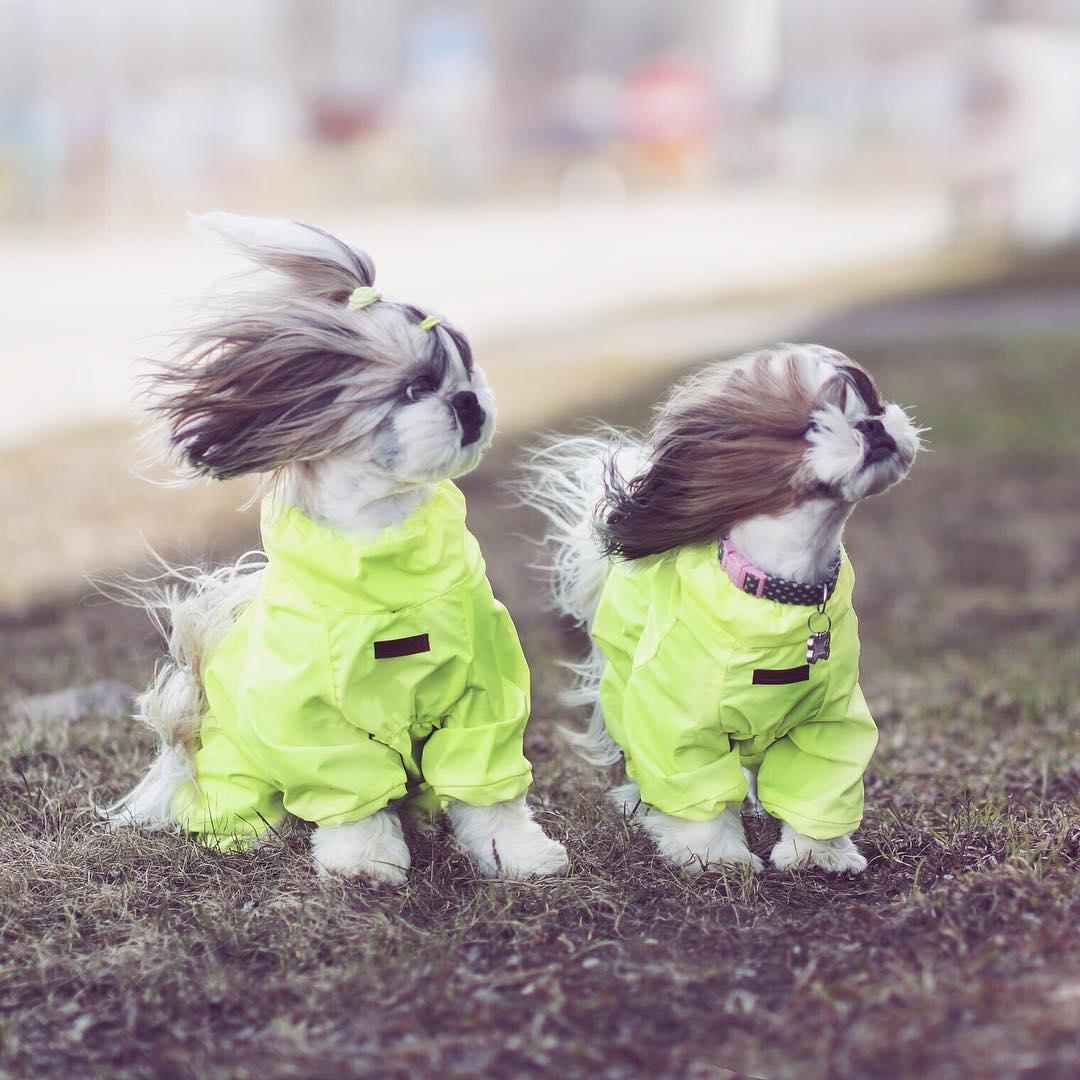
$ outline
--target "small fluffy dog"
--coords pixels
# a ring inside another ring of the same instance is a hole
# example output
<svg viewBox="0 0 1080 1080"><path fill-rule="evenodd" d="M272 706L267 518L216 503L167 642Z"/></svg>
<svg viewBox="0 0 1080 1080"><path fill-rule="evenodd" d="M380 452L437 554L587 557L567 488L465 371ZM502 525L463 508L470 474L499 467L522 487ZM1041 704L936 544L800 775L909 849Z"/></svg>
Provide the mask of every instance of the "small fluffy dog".
<svg viewBox="0 0 1080 1080"><path fill-rule="evenodd" d="M464 500L450 480L475 468L494 433L493 397L462 333L415 305L384 299L373 287L374 269L369 256L312 226L216 213L194 222L258 264L253 278L210 297L202 317L180 343L177 355L150 375L151 406L164 421L172 451L189 473L219 479L255 473L270 477L262 514L263 552L212 574L195 572L160 593L153 604L168 639L169 655L139 702L138 717L160 737L160 753L139 785L108 811L117 823L180 828L219 848L247 846L274 828L287 812L315 824L313 852L319 870L400 884L411 862L394 802L412 794L433 809L445 805L457 841L485 874L516 877L561 873L566 851L542 832L524 801L532 770L521 749L529 708L529 673L510 617L491 593L478 545L466 528Z"/></svg>
<svg viewBox="0 0 1080 1080"><path fill-rule="evenodd" d="M849 836L862 821L863 777L878 736L858 685L858 624L851 603L853 572L840 542L845 524L858 501L887 490L907 475L920 444L918 430L899 406L883 402L869 373L848 357L818 345L780 345L707 368L674 387L643 444L611 431L598 438L553 438L527 463L522 493L550 522L546 540L555 606L590 630L594 650L569 701L593 707L589 728L575 739L588 760L600 765L624 760L628 782L613 793L669 860L697 872L714 863L763 865L747 846L738 808L746 796L783 823L771 860L781 870L808 863L829 871L862 871L867 863Z"/></svg>

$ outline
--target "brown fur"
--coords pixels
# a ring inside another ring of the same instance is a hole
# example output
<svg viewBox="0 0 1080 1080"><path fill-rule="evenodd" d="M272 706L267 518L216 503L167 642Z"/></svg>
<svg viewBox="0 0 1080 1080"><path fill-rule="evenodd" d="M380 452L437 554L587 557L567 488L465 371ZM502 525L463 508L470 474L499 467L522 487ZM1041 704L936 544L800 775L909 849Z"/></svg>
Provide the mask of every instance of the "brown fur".
<svg viewBox="0 0 1080 1080"><path fill-rule="evenodd" d="M817 394L806 383L796 355L780 347L704 370L677 384L655 421L648 441L652 451L646 470L626 483L610 465L595 524L604 553L630 560L725 536L736 523L757 515L782 513L816 491L803 479L802 460L807 447L806 436L812 413L827 401L835 401L846 382L862 395L871 379L857 364L837 352L828 358L852 374L831 380ZM770 359L779 353L783 358L779 375L770 369Z"/></svg>

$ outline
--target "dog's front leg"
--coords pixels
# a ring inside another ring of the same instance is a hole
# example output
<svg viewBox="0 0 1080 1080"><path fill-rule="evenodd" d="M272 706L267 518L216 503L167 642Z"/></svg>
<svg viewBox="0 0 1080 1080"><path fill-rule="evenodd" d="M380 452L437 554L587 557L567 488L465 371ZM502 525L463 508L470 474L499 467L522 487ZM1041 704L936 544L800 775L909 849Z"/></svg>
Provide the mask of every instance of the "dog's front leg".
<svg viewBox="0 0 1080 1080"><path fill-rule="evenodd" d="M867 868L867 861L852 840L850 834L826 840L818 840L799 834L787 821L781 824L781 837L772 850L771 861L778 870L791 870L800 866L813 866L826 871L838 873L842 872L861 873Z"/></svg>
<svg viewBox="0 0 1080 1080"><path fill-rule="evenodd" d="M447 813L459 845L487 877L519 879L564 874L567 868L567 855L564 846L548 837L534 820L524 796L487 806L474 806L452 799L447 806Z"/></svg>
<svg viewBox="0 0 1080 1080"><path fill-rule="evenodd" d="M319 826L312 835L312 852L319 875L363 876L374 882L396 885L404 884L411 862L411 858L398 816L392 810L384 809L366 818L340 826Z"/></svg>

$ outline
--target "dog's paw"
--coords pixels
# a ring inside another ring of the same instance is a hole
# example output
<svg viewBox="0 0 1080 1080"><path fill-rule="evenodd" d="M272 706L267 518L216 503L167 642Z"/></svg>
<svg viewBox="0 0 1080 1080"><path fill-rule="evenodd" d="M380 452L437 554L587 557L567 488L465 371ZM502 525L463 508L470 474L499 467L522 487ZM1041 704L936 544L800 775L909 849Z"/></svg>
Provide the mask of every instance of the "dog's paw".
<svg viewBox="0 0 1080 1080"><path fill-rule="evenodd" d="M693 878L701 874L724 866L733 867L748 866L753 873L760 873L763 869L763 862L758 856L749 850L745 843L729 842L718 848L708 847L700 851L692 851L688 848L669 850L661 847L660 851L668 860L679 865L687 876Z"/></svg>
<svg viewBox="0 0 1080 1080"><path fill-rule="evenodd" d="M477 859L478 864L486 875L491 877L522 880L536 877L563 876L568 869L568 856L565 848L561 843L545 835L540 827L534 822L535 835L504 838L501 851L496 837L492 842L492 857L488 859Z"/></svg>
<svg viewBox="0 0 1080 1080"><path fill-rule="evenodd" d="M342 826L317 828L312 836L312 853L319 876L363 877L373 882L398 886L405 883L412 858L404 839L400 822L392 812L384 810L363 820Z"/></svg>
<svg viewBox="0 0 1080 1080"><path fill-rule="evenodd" d="M722 866L749 866L752 872L759 872L764 868L761 859L749 850L741 820L733 807L725 808L717 818L702 822L685 820L665 814L650 807L640 811L640 826L651 836L661 855L691 877Z"/></svg>
<svg viewBox="0 0 1080 1080"><path fill-rule="evenodd" d="M504 879L522 879L565 874L569 859L563 845L547 836L532 818L531 812L523 800L511 800L488 807L475 807L453 801L447 809L458 844L485 876Z"/></svg>
<svg viewBox="0 0 1080 1080"><path fill-rule="evenodd" d="M833 873L861 873L867 868L867 862L848 835L828 840L816 840L799 834L786 823L782 826L781 837L771 852L772 865L778 870L789 871L798 867L811 866Z"/></svg>
<svg viewBox="0 0 1080 1080"><path fill-rule="evenodd" d="M748 850L743 853L737 852L728 852L718 858L709 852L702 854L695 854L680 866L683 872L688 878L694 879L704 873L717 870L723 867L737 868L741 866L748 866L752 873L762 873L764 866L762 859Z"/></svg>

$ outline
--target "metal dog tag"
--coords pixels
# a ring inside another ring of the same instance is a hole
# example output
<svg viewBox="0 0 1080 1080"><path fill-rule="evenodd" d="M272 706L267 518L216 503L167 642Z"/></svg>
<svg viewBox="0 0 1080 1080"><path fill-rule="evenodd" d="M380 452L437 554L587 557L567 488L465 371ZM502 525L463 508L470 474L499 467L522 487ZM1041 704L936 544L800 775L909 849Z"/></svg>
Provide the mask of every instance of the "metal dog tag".
<svg viewBox="0 0 1080 1080"><path fill-rule="evenodd" d="M810 634L807 640L807 650L806 655L807 663L811 665L818 661L824 661L829 659L831 647L831 618L824 610L824 601L821 606L811 614L808 620L808 626ZM820 619L825 619L824 626L820 625ZM819 623L815 628L815 621Z"/></svg>
<svg viewBox="0 0 1080 1080"><path fill-rule="evenodd" d="M811 634L807 641L807 664L813 664L818 661L828 660L830 655L831 641L831 634L826 631Z"/></svg>

